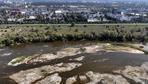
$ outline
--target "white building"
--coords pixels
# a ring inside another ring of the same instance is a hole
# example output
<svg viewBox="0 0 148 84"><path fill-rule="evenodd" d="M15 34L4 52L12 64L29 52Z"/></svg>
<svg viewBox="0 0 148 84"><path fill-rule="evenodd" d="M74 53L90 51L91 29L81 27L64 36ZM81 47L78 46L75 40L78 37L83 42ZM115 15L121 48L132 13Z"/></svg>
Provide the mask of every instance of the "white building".
<svg viewBox="0 0 148 84"><path fill-rule="evenodd" d="M32 20L36 19L36 16L29 16L28 20L29 19Z"/></svg>
<svg viewBox="0 0 148 84"><path fill-rule="evenodd" d="M91 18L86 21L88 22L99 22L102 21L95 18Z"/></svg>
<svg viewBox="0 0 148 84"><path fill-rule="evenodd" d="M12 22L16 21L16 18L8 18L7 20L8 22Z"/></svg>
<svg viewBox="0 0 148 84"><path fill-rule="evenodd" d="M55 14L62 14L66 12L67 11L61 10L55 10Z"/></svg>

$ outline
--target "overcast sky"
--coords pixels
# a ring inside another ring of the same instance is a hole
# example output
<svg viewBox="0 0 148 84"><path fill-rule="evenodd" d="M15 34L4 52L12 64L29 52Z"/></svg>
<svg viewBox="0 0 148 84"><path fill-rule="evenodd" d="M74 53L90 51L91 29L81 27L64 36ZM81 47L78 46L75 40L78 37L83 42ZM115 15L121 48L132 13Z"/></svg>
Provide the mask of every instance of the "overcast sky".
<svg viewBox="0 0 148 84"><path fill-rule="evenodd" d="M148 1L148 0L94 0L97 1ZM54 0L31 0L34 1L56 1ZM93 0L72 0L75 1L95 1ZM71 0L56 0L59 1L73 1Z"/></svg>
<svg viewBox="0 0 148 84"><path fill-rule="evenodd" d="M108 2L117 1L123 1L121 2L125 1L129 1L127 2L131 1L135 2L136 1L144 2L148 2L148 0L25 0L26 1L30 1L39 2L48 1L46 2L51 1L56 1L63 2L61 1L71 2L71 1L75 2L79 1L83 2L87 1L91 2L92 1L92 2L97 1L99 2L104 1ZM12 1L17 1L15 0L9 0ZM6 1L4 0L0 0L1 1Z"/></svg>

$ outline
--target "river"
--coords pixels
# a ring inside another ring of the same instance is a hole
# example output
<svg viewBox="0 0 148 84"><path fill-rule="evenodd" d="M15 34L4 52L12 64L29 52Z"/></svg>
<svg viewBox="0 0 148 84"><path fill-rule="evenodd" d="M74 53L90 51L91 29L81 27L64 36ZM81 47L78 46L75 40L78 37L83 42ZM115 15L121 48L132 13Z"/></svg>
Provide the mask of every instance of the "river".
<svg viewBox="0 0 148 84"><path fill-rule="evenodd" d="M99 53L89 54L82 54L66 58L57 60L55 62L58 63L63 62L67 62L69 59L83 56L85 57L82 61L83 65L80 67L68 72L62 73L61 74L62 77L71 77L79 73L81 73L80 74L84 72L91 71L102 73L112 73L112 71L118 69L122 69L126 66L129 65L134 66L138 66L142 64L144 62L148 62L148 57L147 55L139 54L135 54L119 52L97 52ZM44 65L53 64L54 64L54 61L53 62L43 63L35 65L21 65L16 67L8 66L7 65L11 60L19 56L30 56L37 53L42 53L42 54L46 53L55 52L63 48L69 47L74 46L72 47L87 45L87 44L91 44L93 42L70 42L66 43L60 42L53 42L51 43L41 43L31 44L27 44L16 46L7 47L3 48L0 49L0 84L15 84L15 82L7 78L7 76L8 76L19 71L34 68L39 67ZM100 61L100 59L104 59L108 61ZM145 49L148 49L148 43L147 46L146 45Z"/></svg>

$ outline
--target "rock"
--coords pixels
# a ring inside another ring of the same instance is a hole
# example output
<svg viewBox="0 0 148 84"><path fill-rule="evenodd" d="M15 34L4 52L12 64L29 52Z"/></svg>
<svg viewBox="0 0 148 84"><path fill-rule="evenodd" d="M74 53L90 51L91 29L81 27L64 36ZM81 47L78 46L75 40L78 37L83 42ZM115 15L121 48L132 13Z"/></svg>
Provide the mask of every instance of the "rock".
<svg viewBox="0 0 148 84"><path fill-rule="evenodd" d="M85 47L84 46L85 50L86 48L85 53L95 53L101 50L102 49L102 45L94 45Z"/></svg>
<svg viewBox="0 0 148 84"><path fill-rule="evenodd" d="M146 62L141 65L141 66L144 70L148 71L148 62Z"/></svg>
<svg viewBox="0 0 148 84"><path fill-rule="evenodd" d="M56 64L52 66L50 65L44 66L37 68L27 70L23 71L21 71L10 76L8 77L14 80L19 84L29 84L46 76L49 74L56 72L61 72L70 71L75 68L80 66L83 64L77 63L59 63L61 64Z"/></svg>
<svg viewBox="0 0 148 84"><path fill-rule="evenodd" d="M22 71L18 73L11 75L10 78L14 80L19 84L30 84L36 80L37 80L43 77L43 76L39 74L41 73L37 70L26 70L28 71L23 72L25 71Z"/></svg>
<svg viewBox="0 0 148 84"><path fill-rule="evenodd" d="M57 58L57 56L53 54L42 54L42 55L30 61L30 62L34 63L35 62L42 62L43 60L43 62L47 60L52 60Z"/></svg>
<svg viewBox="0 0 148 84"><path fill-rule="evenodd" d="M88 80L86 76L84 75L79 75L81 76L77 76L71 77L66 80L66 84L70 84L77 83L84 84L88 82Z"/></svg>
<svg viewBox="0 0 148 84"><path fill-rule="evenodd" d="M81 84L87 83L89 81L85 75L81 75L79 76Z"/></svg>
<svg viewBox="0 0 148 84"><path fill-rule="evenodd" d="M36 55L30 56L25 57L27 56L21 56L16 58L12 60L7 64L10 66L17 66L23 64L29 64L29 61L32 60L32 59L37 57L38 56L40 55L38 54L34 54Z"/></svg>
<svg viewBox="0 0 148 84"><path fill-rule="evenodd" d="M71 77L66 80L66 84L80 83L81 84L130 84L127 80L120 75L105 74L95 73L91 71L90 71L86 73L86 75L75 76ZM78 77L79 79L80 80L77 79Z"/></svg>
<svg viewBox="0 0 148 84"><path fill-rule="evenodd" d="M61 67L64 63L60 63L55 65L59 66L57 67Z"/></svg>
<svg viewBox="0 0 148 84"><path fill-rule="evenodd" d="M90 82L86 84L96 84L100 83L105 84L129 84L127 80L121 76L120 75L116 75L106 74L94 73L92 71L88 72L85 74L90 78Z"/></svg>
<svg viewBox="0 0 148 84"><path fill-rule="evenodd" d="M71 77L66 80L66 84L72 84L76 82L77 81L77 77L75 76L73 77Z"/></svg>
<svg viewBox="0 0 148 84"><path fill-rule="evenodd" d="M57 73L55 74L54 74L50 76L49 76L42 80L37 82L36 84L60 84L62 80L62 79Z"/></svg>
<svg viewBox="0 0 148 84"><path fill-rule="evenodd" d="M131 66L126 66L124 70L113 71L116 73L121 74L130 79L131 79L137 83L146 84L148 83L148 63L145 63L140 66L133 67Z"/></svg>
<svg viewBox="0 0 148 84"><path fill-rule="evenodd" d="M87 80L87 77L83 75L82 75L78 77L81 79L79 80L83 81Z"/></svg>
<svg viewBox="0 0 148 84"><path fill-rule="evenodd" d="M23 64L30 64L40 62L41 63L52 60L62 58L67 56L71 56L76 55L81 53L77 51L79 51L79 48L65 48L65 49L58 51L56 55L55 54L51 54L49 53L40 55L36 54L35 55L26 57L22 59L23 55L21 58L21 59L20 61L20 57L14 59L7 64L10 66L17 66Z"/></svg>
<svg viewBox="0 0 148 84"><path fill-rule="evenodd" d="M73 59L77 61L81 61L86 57L83 56Z"/></svg>

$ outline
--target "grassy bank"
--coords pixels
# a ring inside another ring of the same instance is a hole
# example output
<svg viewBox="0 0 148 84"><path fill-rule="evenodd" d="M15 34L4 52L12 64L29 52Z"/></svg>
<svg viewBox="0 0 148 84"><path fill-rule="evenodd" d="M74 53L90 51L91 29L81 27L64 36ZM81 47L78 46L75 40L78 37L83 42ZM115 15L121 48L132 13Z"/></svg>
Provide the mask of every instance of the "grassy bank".
<svg viewBox="0 0 148 84"><path fill-rule="evenodd" d="M30 43L42 42L61 41L71 41L88 40L90 41L95 40L102 41L121 42L144 42L148 41L148 24L73 24L75 25L67 24L21 24L23 25L19 24L11 24L13 25L7 24L9 25L0 25L0 42L1 46L7 46L15 44Z"/></svg>

